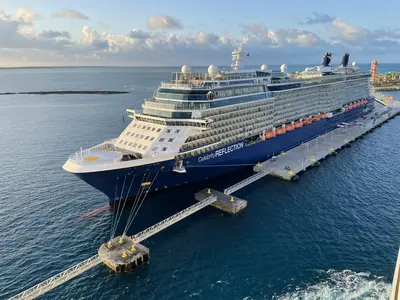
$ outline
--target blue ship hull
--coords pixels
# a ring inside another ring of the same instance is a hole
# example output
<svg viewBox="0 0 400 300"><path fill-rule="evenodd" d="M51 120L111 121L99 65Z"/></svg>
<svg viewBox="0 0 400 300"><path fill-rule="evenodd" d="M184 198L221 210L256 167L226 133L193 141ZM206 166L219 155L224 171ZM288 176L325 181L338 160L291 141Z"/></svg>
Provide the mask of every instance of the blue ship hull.
<svg viewBox="0 0 400 300"><path fill-rule="evenodd" d="M186 173L173 172L175 160L169 160L158 163L115 170L89 173L81 173L75 174L80 178L108 196L111 201L123 198L134 198L141 190L142 183L147 182L153 182L148 191L149 192L158 191L188 183L197 181L235 171L268 159L275 155L288 150L331 130L337 128L337 125L343 122L350 122L364 115L367 107L372 109L375 101L371 98L368 105L364 105L359 107L316 122L252 145L246 146L243 139L234 143L206 153L184 159L184 164L186 168Z"/></svg>

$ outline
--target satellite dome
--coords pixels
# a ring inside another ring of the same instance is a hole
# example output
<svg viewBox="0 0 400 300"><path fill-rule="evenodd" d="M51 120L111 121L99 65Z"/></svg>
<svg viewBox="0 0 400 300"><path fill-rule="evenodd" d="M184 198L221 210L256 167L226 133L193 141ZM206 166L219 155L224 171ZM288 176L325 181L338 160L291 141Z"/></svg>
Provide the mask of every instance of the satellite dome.
<svg viewBox="0 0 400 300"><path fill-rule="evenodd" d="M354 62L356 61L352 62L352 66L355 67L356 67L356 62Z"/></svg>
<svg viewBox="0 0 400 300"><path fill-rule="evenodd" d="M280 68L281 72L285 72L287 69L287 65L286 64L282 64Z"/></svg>
<svg viewBox="0 0 400 300"><path fill-rule="evenodd" d="M218 72L218 68L214 65L213 64L208 67L208 72L210 75L214 75Z"/></svg>
<svg viewBox="0 0 400 300"><path fill-rule="evenodd" d="M185 65L183 65L181 69L181 72L184 73L190 73L191 72L191 68L189 66Z"/></svg>
<svg viewBox="0 0 400 300"><path fill-rule="evenodd" d="M262 71L266 71L268 68L268 66L264 64L261 66L261 69Z"/></svg>

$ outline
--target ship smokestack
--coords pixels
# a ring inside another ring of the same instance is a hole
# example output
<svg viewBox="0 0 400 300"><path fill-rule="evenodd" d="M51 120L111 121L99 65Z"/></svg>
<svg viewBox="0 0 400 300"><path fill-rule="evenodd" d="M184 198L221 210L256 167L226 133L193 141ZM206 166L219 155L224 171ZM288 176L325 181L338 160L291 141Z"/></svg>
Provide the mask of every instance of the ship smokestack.
<svg viewBox="0 0 400 300"><path fill-rule="evenodd" d="M349 58L349 53L345 53L342 58L342 63L340 64L344 67L347 67L348 66Z"/></svg>
<svg viewBox="0 0 400 300"><path fill-rule="evenodd" d="M322 66L327 67L325 66L329 66L331 59L331 57L332 53L328 52L323 56L322 62Z"/></svg>

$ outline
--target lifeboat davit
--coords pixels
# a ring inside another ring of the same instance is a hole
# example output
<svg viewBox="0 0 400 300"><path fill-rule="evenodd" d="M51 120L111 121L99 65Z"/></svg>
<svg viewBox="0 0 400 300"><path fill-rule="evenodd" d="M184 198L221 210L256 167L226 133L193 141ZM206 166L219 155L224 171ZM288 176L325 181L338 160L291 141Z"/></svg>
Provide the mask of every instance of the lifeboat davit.
<svg viewBox="0 0 400 300"><path fill-rule="evenodd" d="M275 131L271 130L272 131L268 131L265 133L265 137L266 139L271 138L276 136L276 135Z"/></svg>
<svg viewBox="0 0 400 300"><path fill-rule="evenodd" d="M286 128L283 126L282 126L276 129L276 135L282 134L286 133Z"/></svg>
<svg viewBox="0 0 400 300"><path fill-rule="evenodd" d="M296 127L294 128L299 128L303 126L303 122L299 120L297 121L296 121L294 125Z"/></svg>

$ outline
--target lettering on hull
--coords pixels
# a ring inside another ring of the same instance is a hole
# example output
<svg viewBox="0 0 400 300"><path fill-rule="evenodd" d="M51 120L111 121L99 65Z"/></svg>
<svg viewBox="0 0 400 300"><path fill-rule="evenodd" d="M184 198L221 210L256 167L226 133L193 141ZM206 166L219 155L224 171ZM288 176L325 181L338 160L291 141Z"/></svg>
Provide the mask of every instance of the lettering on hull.
<svg viewBox="0 0 400 300"><path fill-rule="evenodd" d="M222 148L214 151L214 152L201 156L199 156L198 161L198 162L202 162L207 160L216 158L232 152L240 149L244 147L244 142L242 142Z"/></svg>

